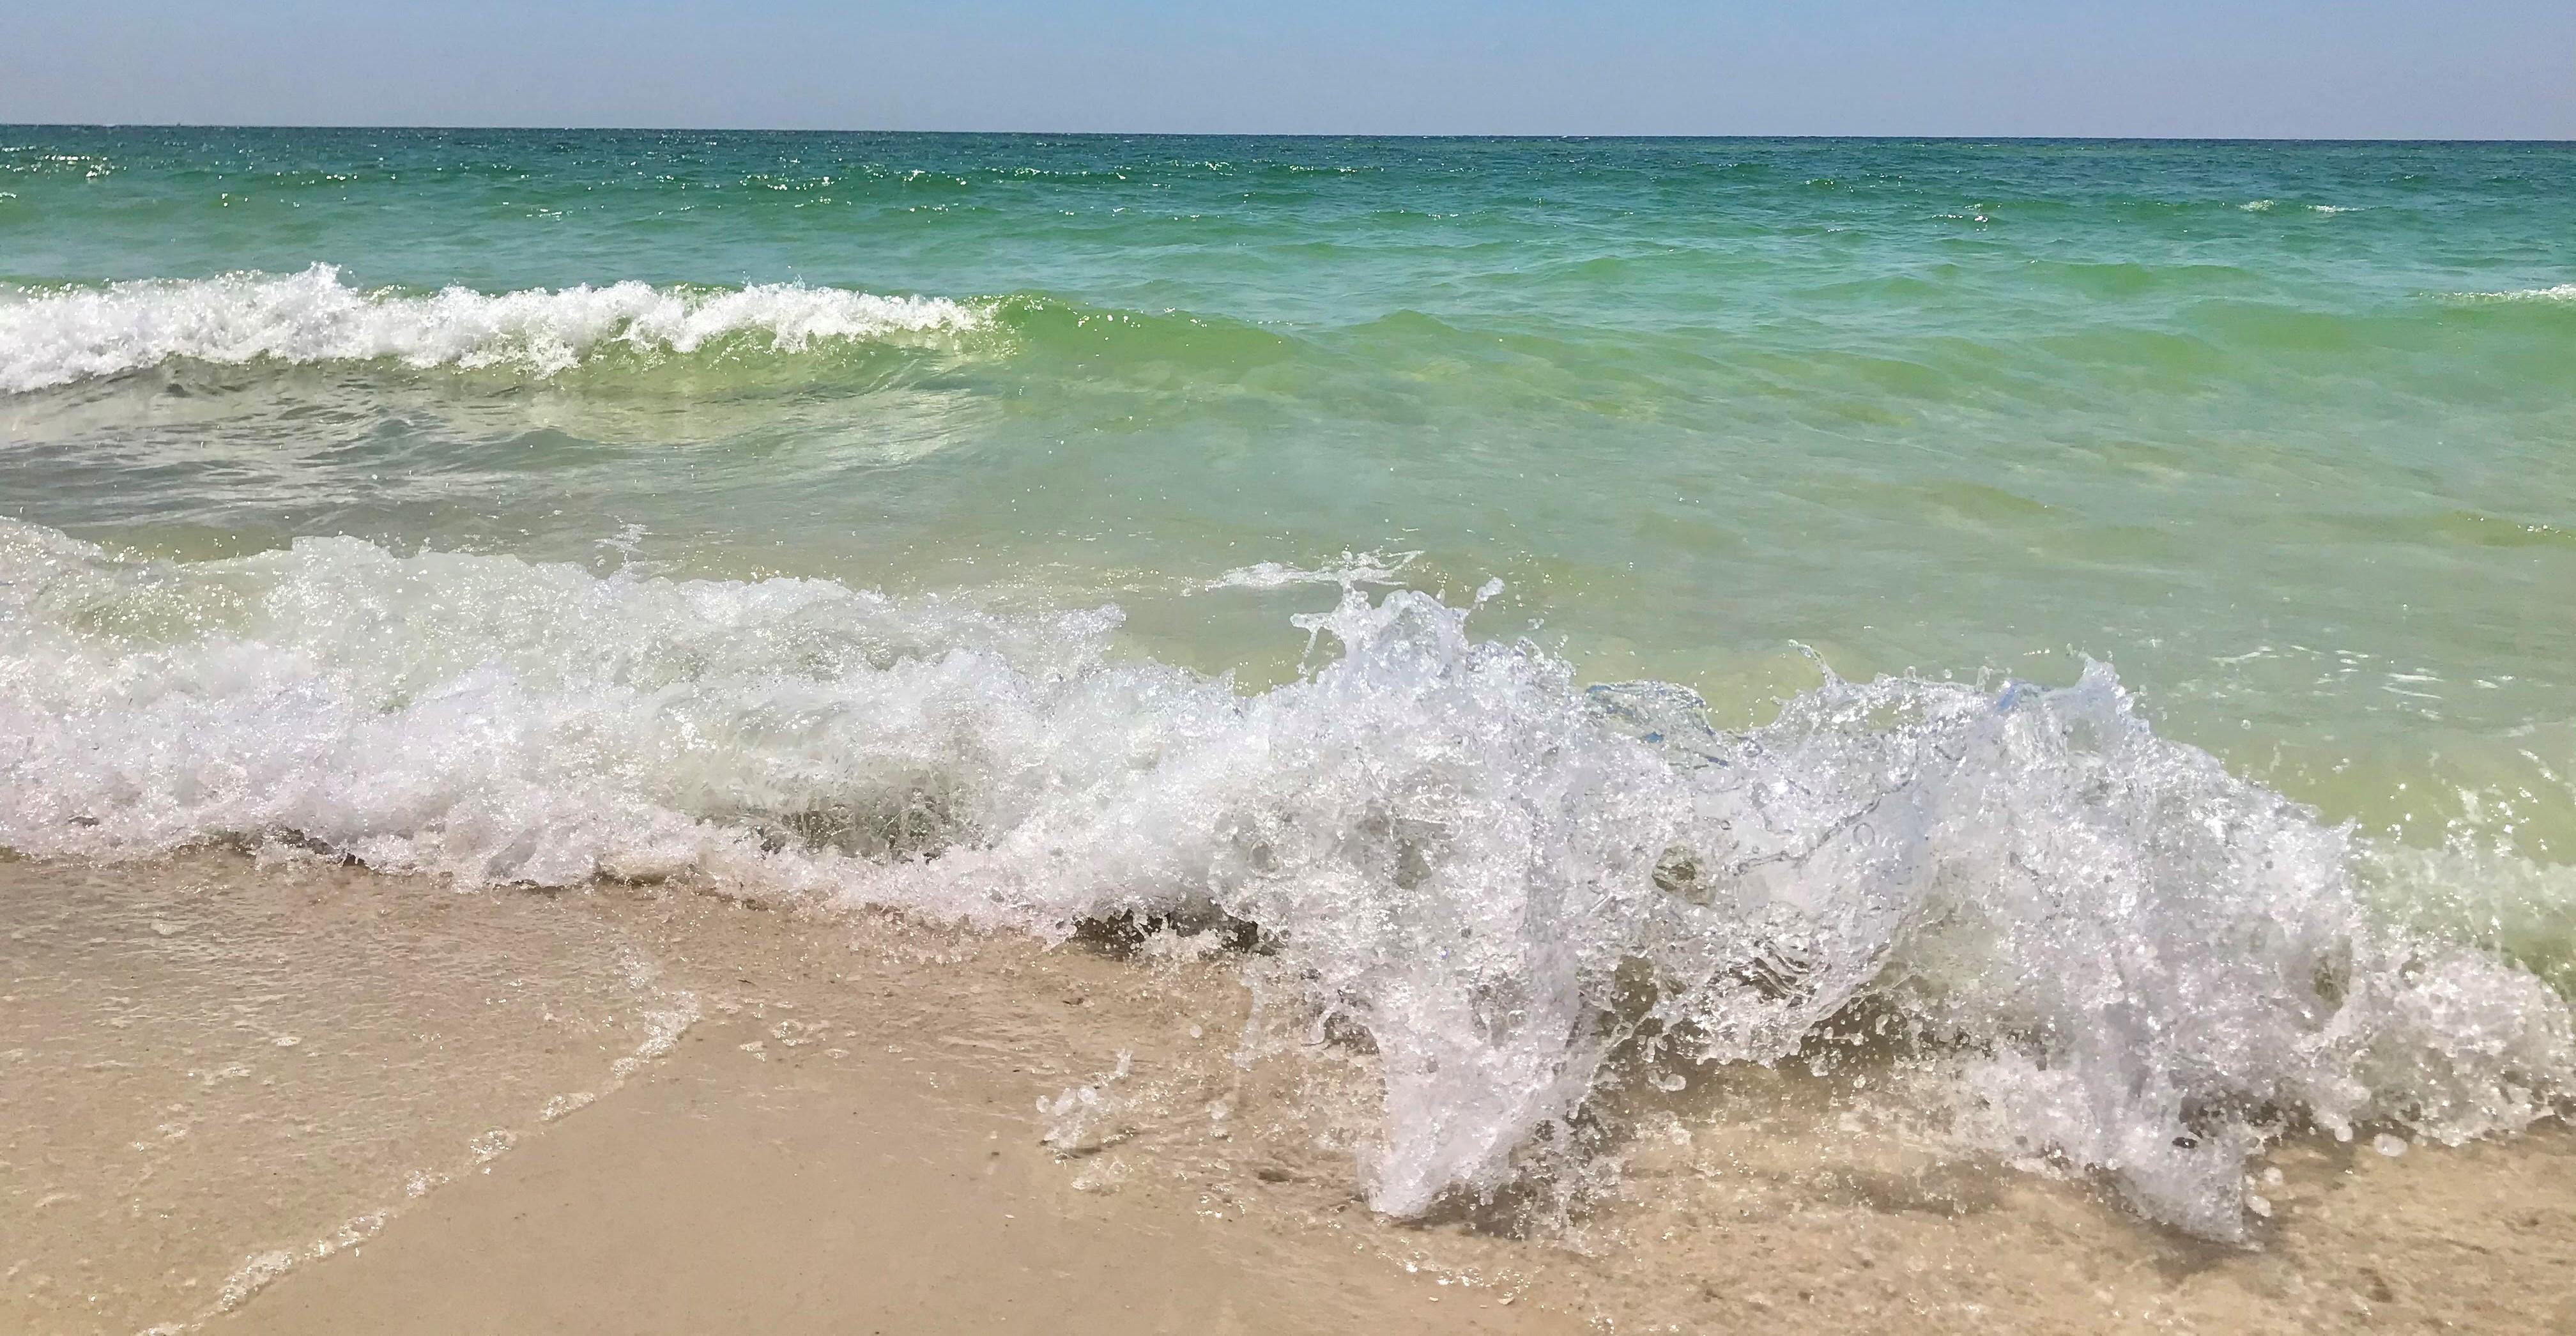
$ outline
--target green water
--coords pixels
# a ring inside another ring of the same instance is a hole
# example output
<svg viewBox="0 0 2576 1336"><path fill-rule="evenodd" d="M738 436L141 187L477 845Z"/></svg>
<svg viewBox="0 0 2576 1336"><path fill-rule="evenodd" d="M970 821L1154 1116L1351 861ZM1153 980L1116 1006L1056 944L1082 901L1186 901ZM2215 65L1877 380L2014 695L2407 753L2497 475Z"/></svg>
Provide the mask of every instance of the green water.
<svg viewBox="0 0 2576 1336"><path fill-rule="evenodd" d="M1455 601L1499 578L1477 631L1555 646L1589 679L1669 678L1705 693L1721 723L1752 722L1832 670L2073 681L2087 656L2111 663L2161 732L2216 752L2234 772L2411 845L2474 844L2557 864L2576 838L2576 149L2566 145L1212 139L17 128L0 142L0 515L142 553L204 560L320 535L732 578L784 572L1007 607L1121 607L1127 651L1263 684L1290 674L1306 644L1286 618L1331 604L1334 584L1223 577L1265 564L1322 572L1348 555ZM544 291L627 282L689 310L734 298L744 314L703 339L623 338ZM775 284L942 300L864 332L781 338Z"/></svg>

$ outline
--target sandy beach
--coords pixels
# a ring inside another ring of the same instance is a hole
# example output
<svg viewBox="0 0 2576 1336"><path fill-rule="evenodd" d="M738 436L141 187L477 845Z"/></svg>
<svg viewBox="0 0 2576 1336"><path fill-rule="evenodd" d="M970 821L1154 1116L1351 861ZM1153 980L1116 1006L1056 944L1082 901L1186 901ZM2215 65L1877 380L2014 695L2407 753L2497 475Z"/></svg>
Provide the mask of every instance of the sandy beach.
<svg viewBox="0 0 2576 1336"><path fill-rule="evenodd" d="M1230 956L1156 959L1108 942L1048 948L870 913L827 914L673 887L478 893L318 863L271 865L212 851L126 868L0 863L10 956L0 1029L0 1326L31 1332L892 1332L1757 1331L1789 1326L1877 1331L2563 1331L2576 1324L2576 1139L2558 1125L2463 1149L2296 1138L2257 1162L2268 1227L2248 1248L2202 1243L2132 1216L2096 1183L2024 1173L1954 1153L1852 1087L1784 1067L1717 1071L1681 1093L1641 1087L1605 1096L1597 1117L1616 1178L1564 1211L1501 1207L1406 1225L1373 1215L1355 1193L1350 1147L1367 1125L1367 1054L1274 1034Z"/></svg>
<svg viewBox="0 0 2576 1336"><path fill-rule="evenodd" d="M1533 1333L1582 1331L1580 1322L1356 1257L1321 1238L1269 1236L1215 1204L1201 1211L1149 1195L1087 1194L1032 1136L1025 1108L971 1077L937 1088L917 1066L744 1056L770 1027L729 1017L697 1027L668 1059L620 1093L428 1200L348 1256L287 1275L212 1330L293 1333L709 1332L1335 1332L1378 1329Z"/></svg>
<svg viewBox="0 0 2576 1336"><path fill-rule="evenodd" d="M0 146L0 1333L355 1331L2128 1331L2551 1330L2576 1294L2576 474L2568 143L2418 141L1879 137L1179 134L756 128L723 129L22 123Z"/></svg>

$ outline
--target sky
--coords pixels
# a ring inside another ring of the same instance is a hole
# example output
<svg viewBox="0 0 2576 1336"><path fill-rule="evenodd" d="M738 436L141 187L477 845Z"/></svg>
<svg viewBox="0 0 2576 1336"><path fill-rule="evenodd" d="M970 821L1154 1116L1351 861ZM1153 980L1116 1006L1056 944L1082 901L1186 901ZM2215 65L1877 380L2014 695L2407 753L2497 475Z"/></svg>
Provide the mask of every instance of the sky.
<svg viewBox="0 0 2576 1336"><path fill-rule="evenodd" d="M1379 134L1802 134L2473 138L2576 138L2576 0L2240 0L2236 1L1820 0L1787 6L1652 0L1239 4L1151 0L965 0L830 4L812 0L465 0L435 4L404 0L8 0L0 5L0 123L344 124Z"/></svg>

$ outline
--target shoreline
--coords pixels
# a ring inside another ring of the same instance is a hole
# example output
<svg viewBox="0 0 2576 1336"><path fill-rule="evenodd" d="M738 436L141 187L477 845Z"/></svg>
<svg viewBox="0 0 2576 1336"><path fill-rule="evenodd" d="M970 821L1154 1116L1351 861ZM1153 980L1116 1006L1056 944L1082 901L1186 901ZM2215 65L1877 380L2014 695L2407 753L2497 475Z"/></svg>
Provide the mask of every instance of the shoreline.
<svg viewBox="0 0 2576 1336"><path fill-rule="evenodd" d="M2576 277L2559 264L2576 158L2509 146L1586 141L1212 140L1205 154L1039 136L784 143L755 134L401 136L51 127L0 146L0 223L33 265L0 294L0 1336L295 1330L1062 1329L2305 1333L2576 1330L2576 635L2549 591L2576 589Z"/></svg>
<svg viewBox="0 0 2576 1336"><path fill-rule="evenodd" d="M729 1016L699 1025L656 1070L468 1178L433 1194L348 1255L286 1274L209 1333L564 1333L1045 1331L1063 1333L1329 1333L1384 1328L1440 1333L1580 1333L1584 1323L1296 1238L1228 1237L1252 1228L1136 1194L1085 1193L1028 1131L1028 1111L975 1090L940 1089L914 1071L785 1052L755 1060L742 1045L772 1043L759 1020Z"/></svg>
<svg viewBox="0 0 2576 1336"><path fill-rule="evenodd" d="M2576 1135L2560 1123L2450 1151L2294 1138L2255 1162L2273 1218L2252 1250L2201 1243L2138 1220L2097 1187L1966 1160L1847 1088L1795 1068L1729 1070L1678 1095L1638 1087L1604 1096L1600 1119L1617 1182L1553 1229L1495 1217L1397 1224L1358 1201L1351 1151L1372 1114L1366 1054L1305 1044L1255 1007L1240 959L1158 959L947 929L882 913L755 905L677 888L488 893L334 867L203 852L115 867L0 861L10 940L21 948L0 1040L18 1094L0 1103L0 1232L26 1254L0 1260L0 1320L29 1331L125 1331L204 1318L206 1331L377 1330L1010 1330L1036 1312L1062 1330L1339 1331L1392 1320L1419 1331L1752 1330L1790 1321L1884 1331L2560 1329L2576 1318ZM208 1081L220 1041L241 1043L247 1075ZM179 1136L108 1143L155 1118ZM405 1015L375 1025L369 1001Z"/></svg>

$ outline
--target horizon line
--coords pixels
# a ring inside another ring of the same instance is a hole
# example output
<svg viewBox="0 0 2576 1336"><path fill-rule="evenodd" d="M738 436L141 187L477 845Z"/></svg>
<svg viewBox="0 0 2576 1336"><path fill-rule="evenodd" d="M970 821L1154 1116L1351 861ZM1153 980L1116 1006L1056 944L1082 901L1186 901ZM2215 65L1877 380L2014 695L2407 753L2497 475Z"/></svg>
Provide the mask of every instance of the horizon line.
<svg viewBox="0 0 2576 1336"><path fill-rule="evenodd" d="M2557 138L2494 137L2326 136L2139 134L1979 134L1973 133L1541 132L1230 131L910 129L657 125L598 125L160 121L0 121L0 128L38 130L106 130L157 129L367 132L376 131L826 135L1041 137L1113 139L1213 139L1615 141L1720 141L1795 140L2083 143L2382 144L2576 145L2576 136Z"/></svg>

